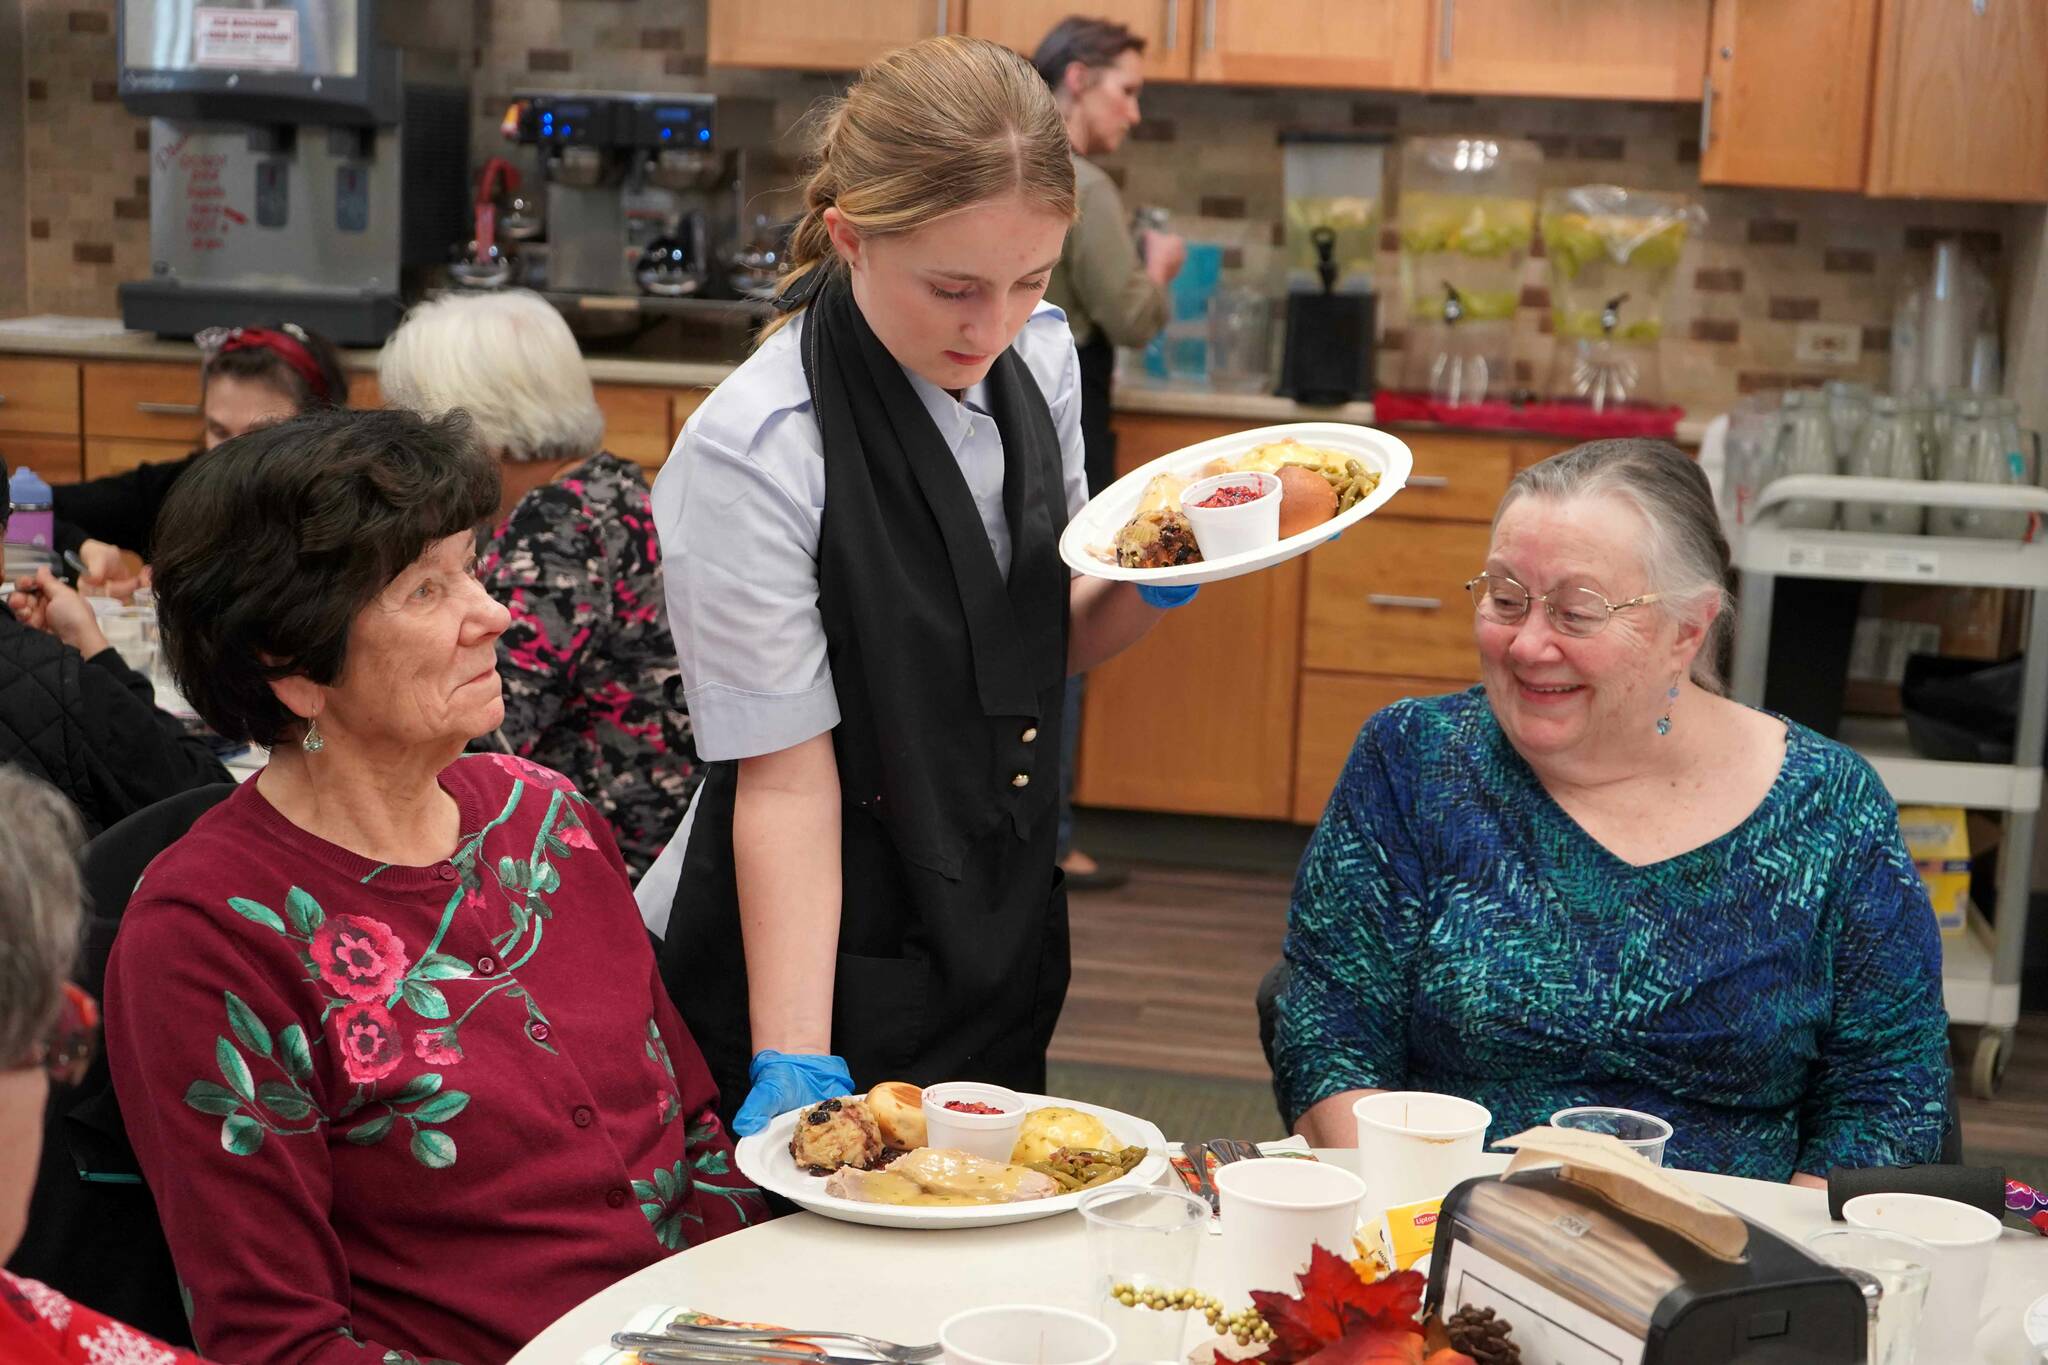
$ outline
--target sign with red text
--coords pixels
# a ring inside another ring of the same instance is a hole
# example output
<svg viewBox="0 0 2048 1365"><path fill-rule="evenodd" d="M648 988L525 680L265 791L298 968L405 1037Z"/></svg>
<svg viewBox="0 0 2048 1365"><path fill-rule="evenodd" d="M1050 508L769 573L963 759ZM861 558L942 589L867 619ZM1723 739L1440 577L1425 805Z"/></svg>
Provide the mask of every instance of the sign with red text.
<svg viewBox="0 0 2048 1365"><path fill-rule="evenodd" d="M260 10L221 8L198 8L194 13L193 64L198 67L279 70L296 70L300 62L299 14L295 11L282 9Z"/></svg>

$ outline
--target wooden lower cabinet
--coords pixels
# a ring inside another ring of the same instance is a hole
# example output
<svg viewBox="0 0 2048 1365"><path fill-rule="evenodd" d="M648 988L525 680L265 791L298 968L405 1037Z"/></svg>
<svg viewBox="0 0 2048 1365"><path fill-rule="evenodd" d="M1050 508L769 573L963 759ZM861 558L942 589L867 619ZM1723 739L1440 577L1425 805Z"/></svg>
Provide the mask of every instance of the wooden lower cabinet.
<svg viewBox="0 0 2048 1365"><path fill-rule="evenodd" d="M34 436L0 432L0 464L7 475L20 468L28 467L48 484L77 483L83 474L80 443L76 437Z"/></svg>
<svg viewBox="0 0 2048 1365"><path fill-rule="evenodd" d="M1388 677L1307 670L1301 677L1291 819L1307 825L1318 822L1364 722L1388 704L1408 697L1437 695L1462 689L1465 684L1418 677Z"/></svg>
<svg viewBox="0 0 2048 1365"><path fill-rule="evenodd" d="M347 405L352 409L377 409L383 406L380 382L376 371L355 371L348 376L347 393Z"/></svg>
<svg viewBox="0 0 2048 1365"><path fill-rule="evenodd" d="M94 479L125 472L144 464L176 461L184 458L197 448L198 441L160 441L97 437L88 437L84 444L84 478Z"/></svg>
<svg viewBox="0 0 2048 1365"><path fill-rule="evenodd" d="M80 429L80 392L78 364L67 360L0 356L0 431L26 436L77 436Z"/></svg>
<svg viewBox="0 0 2048 1365"><path fill-rule="evenodd" d="M1194 602L1169 612L1148 636L1088 676L1075 798L1081 804L1159 811L1271 819L1289 819L1303 584L1310 555L1264 572L1204 586ZM1117 418L1120 474L1172 450L1243 427L1241 423L1132 414Z"/></svg>
<svg viewBox="0 0 2048 1365"><path fill-rule="evenodd" d="M107 437L181 443L187 453L198 445L202 429L199 365L196 360L190 363L127 362L86 362L82 368L83 428L87 437Z"/></svg>
<svg viewBox="0 0 2048 1365"><path fill-rule="evenodd" d="M597 385L595 393L606 420L605 447L614 454L649 467L658 467L666 458L677 434L671 423L671 390L620 385Z"/></svg>
<svg viewBox="0 0 2048 1365"><path fill-rule="evenodd" d="M1462 585L1482 569L1489 541L1489 527L1476 523L1414 521L1379 515L1360 523L1337 542L1308 556L1309 582L1302 659L1304 668L1463 680L1477 678L1471 607Z"/></svg>

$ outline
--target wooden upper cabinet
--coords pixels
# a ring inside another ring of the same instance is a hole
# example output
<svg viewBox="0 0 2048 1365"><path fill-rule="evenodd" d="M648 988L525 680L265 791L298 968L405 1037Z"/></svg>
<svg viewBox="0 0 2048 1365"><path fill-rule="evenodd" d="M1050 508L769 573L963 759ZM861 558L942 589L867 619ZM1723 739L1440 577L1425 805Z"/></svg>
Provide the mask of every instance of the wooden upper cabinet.
<svg viewBox="0 0 2048 1365"><path fill-rule="evenodd" d="M1428 85L1435 91L1516 95L1685 101L1701 98L1709 22L1709 0L1431 0ZM1797 4L1800 0L1774 0L1779 4Z"/></svg>
<svg viewBox="0 0 2048 1365"><path fill-rule="evenodd" d="M940 33L958 30L964 0L781 0L771 4L753 0L709 0L708 61L713 65L842 71L858 69L888 51Z"/></svg>
<svg viewBox="0 0 2048 1365"><path fill-rule="evenodd" d="M1707 69L1708 88L1703 106L1701 179L1705 183L1854 192L1864 187L1877 0L1716 0Z"/></svg>
<svg viewBox="0 0 2048 1365"><path fill-rule="evenodd" d="M1882 0L1879 16L1868 190L1873 195L2009 201L2048 199L2048 6L2041 0Z"/></svg>
<svg viewBox="0 0 2048 1365"><path fill-rule="evenodd" d="M1431 0L1189 0L1195 27L1195 76L1203 80L1281 86L1399 89L1419 89L1423 82Z"/></svg>
<svg viewBox="0 0 2048 1365"><path fill-rule="evenodd" d="M1120 23L1144 40L1143 67L1147 81L1185 81L1190 78L1196 26L1203 0L1094 0L1079 6L1072 0L966 0L965 33L1005 44L1029 57L1053 26L1070 15L1079 14Z"/></svg>

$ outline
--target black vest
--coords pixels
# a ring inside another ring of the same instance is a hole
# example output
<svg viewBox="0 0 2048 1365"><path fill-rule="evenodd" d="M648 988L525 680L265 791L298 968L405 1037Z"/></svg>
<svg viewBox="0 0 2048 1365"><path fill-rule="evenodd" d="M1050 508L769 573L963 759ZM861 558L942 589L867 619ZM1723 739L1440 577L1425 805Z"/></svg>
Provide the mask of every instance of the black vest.
<svg viewBox="0 0 2048 1365"><path fill-rule="evenodd" d="M833 1044L863 1088L884 1080L983 1079L1033 1091L1043 1087L1045 1054L1069 975L1066 908L1054 862L1069 579L1056 547L1066 519L1060 447L1043 394L1014 350L999 356L986 382L1005 455L1004 504L1013 546L1008 580L999 572L964 476L908 379L862 318L842 277L819 289L804 320L803 360L824 445L826 496L819 551L820 607L841 720L833 735L842 797L842 910L834 991ZM738 765L720 762L707 770L660 959L664 981L711 1067L727 1115L745 1098L751 1044L730 830Z"/></svg>

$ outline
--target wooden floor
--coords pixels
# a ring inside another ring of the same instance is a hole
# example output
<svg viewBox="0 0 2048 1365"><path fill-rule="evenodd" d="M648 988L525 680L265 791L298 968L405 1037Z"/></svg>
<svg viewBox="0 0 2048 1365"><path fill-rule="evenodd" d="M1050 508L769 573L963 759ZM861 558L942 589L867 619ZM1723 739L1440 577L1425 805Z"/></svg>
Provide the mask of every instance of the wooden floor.
<svg viewBox="0 0 2048 1365"><path fill-rule="evenodd" d="M1258 1041L1254 996L1259 980L1279 955L1291 878L1276 874L1177 869L1137 864L1130 882L1119 890L1072 895L1074 976L1065 1012L1051 1049L1054 1060L1262 1082L1269 1076ZM2048 1013L2025 1016L2000 1098L1990 1102L1962 1100L1965 1152L2027 1153L2048 1157ZM1959 1057L1967 1067L1969 1037L1959 1037Z"/></svg>

